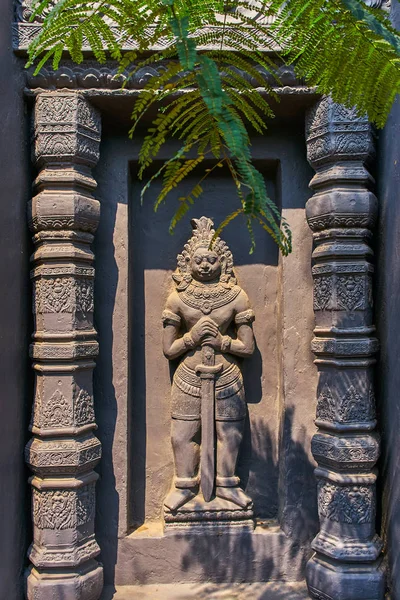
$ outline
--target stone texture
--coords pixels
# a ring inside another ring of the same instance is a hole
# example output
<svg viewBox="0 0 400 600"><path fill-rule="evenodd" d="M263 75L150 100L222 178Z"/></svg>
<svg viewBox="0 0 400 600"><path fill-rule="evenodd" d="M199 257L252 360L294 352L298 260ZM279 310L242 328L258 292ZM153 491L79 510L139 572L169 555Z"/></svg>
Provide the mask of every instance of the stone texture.
<svg viewBox="0 0 400 600"><path fill-rule="evenodd" d="M29 223L34 236L35 250L32 256L33 312L35 328L31 352L35 374L35 395L30 428L33 437L26 447L26 460L34 474L31 479L32 493L33 542L28 553L32 564L27 579L27 595L29 600L47 600L60 597L70 600L98 600L103 586L102 568L95 559L101 551L94 537L95 485L98 476L93 470L101 458L101 445L92 432L96 429L92 381L92 372L98 348L93 322L94 300L94 282L93 254L90 247L99 219L99 202L91 196L96 184L89 169L98 161L100 136L100 115L79 93L42 93L36 98L34 132L35 159L40 171L35 182L36 193L29 205Z"/></svg>
<svg viewBox="0 0 400 600"><path fill-rule="evenodd" d="M382 544L375 532L376 498L374 466L379 456L379 440L373 432L376 425L373 369L378 343L374 336L373 315L371 230L376 219L377 201L371 189L373 180L365 166L374 151L371 127L366 119L325 97L321 99L309 113L307 125L308 159L317 171L309 186L316 192L307 204L307 220L314 234L315 248L313 253L314 307L316 324L312 346L319 372L317 391L316 425L319 429L312 442L313 455L319 463L315 473L318 480L318 501L320 531L311 545L316 553L308 563L307 580L311 597L324 600L343 600L382 599L384 594L384 575L380 557Z"/></svg>

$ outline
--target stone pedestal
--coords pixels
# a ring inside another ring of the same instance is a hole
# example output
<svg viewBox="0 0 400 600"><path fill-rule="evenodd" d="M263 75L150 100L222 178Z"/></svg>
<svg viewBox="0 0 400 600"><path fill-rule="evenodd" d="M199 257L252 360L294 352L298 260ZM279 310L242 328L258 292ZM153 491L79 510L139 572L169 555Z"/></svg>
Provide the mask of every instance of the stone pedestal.
<svg viewBox="0 0 400 600"><path fill-rule="evenodd" d="M210 531L222 532L231 530L238 531L254 531L254 517L252 504L245 509L241 509L231 501L215 498L206 504L200 494L183 506L175 511L164 508L164 525L166 534L177 531L186 531L190 533Z"/></svg>

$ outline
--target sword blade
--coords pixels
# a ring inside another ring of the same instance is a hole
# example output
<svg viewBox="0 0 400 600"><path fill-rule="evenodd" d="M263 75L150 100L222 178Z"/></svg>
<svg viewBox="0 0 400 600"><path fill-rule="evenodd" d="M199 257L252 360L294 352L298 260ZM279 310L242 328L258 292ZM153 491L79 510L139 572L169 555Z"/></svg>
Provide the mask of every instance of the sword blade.
<svg viewBox="0 0 400 600"><path fill-rule="evenodd" d="M200 489L206 502L210 501L213 493L215 477L215 380L216 376L223 368L222 364L215 366L215 351L210 345L204 344L202 350L202 363L196 367L196 372L200 375L201 381L201 467Z"/></svg>
<svg viewBox="0 0 400 600"><path fill-rule="evenodd" d="M201 473L200 487L205 501L207 502L211 499L214 487L215 471L215 437L214 414L214 404L215 382L214 378L206 379L202 377L201 388Z"/></svg>

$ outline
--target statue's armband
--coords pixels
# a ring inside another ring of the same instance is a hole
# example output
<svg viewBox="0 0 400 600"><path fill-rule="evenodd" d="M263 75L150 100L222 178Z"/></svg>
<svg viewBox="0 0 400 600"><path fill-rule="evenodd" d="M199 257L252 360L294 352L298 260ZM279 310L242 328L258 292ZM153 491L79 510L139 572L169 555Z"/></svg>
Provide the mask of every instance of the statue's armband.
<svg viewBox="0 0 400 600"><path fill-rule="evenodd" d="M252 309L248 309L246 310L236 314L235 319L235 323L236 325L247 324L251 324L255 319L255 314L253 310Z"/></svg>
<svg viewBox="0 0 400 600"><path fill-rule="evenodd" d="M181 323L181 317L178 315L169 310L164 310L162 314L162 320L164 327L168 325L172 325L178 328L180 327Z"/></svg>

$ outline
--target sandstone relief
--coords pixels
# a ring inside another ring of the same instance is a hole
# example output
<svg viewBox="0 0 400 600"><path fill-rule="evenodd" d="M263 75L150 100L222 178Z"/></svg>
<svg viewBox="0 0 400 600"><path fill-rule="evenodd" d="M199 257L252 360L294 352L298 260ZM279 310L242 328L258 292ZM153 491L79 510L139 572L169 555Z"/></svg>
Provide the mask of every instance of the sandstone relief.
<svg viewBox="0 0 400 600"><path fill-rule="evenodd" d="M175 288L168 298L163 315L163 348L165 356L172 361L180 360L173 377L171 395L172 431L171 435L175 466L175 475L173 486L164 503L165 522L250 520L252 516L252 502L240 486L240 481L236 473L236 465L246 417L246 404L240 360L253 354L255 345L252 327L254 316L246 293L237 283L233 268L233 257L226 243L216 236L211 218L192 219L193 234L178 258L178 267L173 276Z"/></svg>

